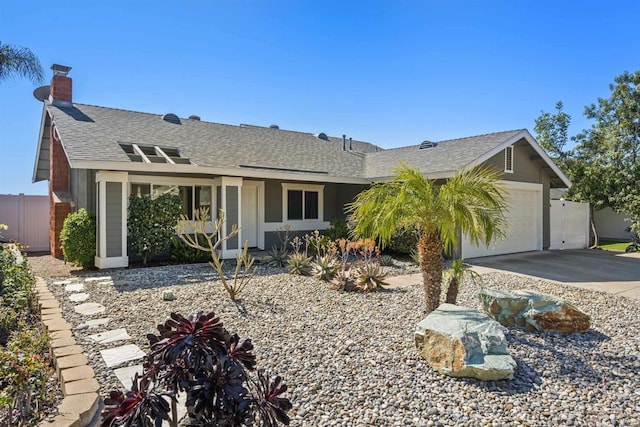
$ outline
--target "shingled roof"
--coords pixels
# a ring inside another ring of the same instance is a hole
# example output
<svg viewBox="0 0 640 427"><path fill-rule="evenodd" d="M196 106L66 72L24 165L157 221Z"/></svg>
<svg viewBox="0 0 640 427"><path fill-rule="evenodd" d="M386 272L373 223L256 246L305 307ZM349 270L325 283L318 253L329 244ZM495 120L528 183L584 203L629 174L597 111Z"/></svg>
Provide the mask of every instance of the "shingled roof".
<svg viewBox="0 0 640 427"><path fill-rule="evenodd" d="M420 149L419 145L385 150L368 142L352 141L352 149L343 150L343 138L329 137L325 140L312 134L269 127L246 125L230 125L190 119L180 119L178 124L163 120L161 115L74 103L72 107L59 107L45 101L45 108L63 145L72 168L163 172L221 174L257 177L268 172L268 176L299 180L365 183L391 177L395 169L403 162L419 169L429 177L450 177L456 170L486 160L486 155L508 143L513 143L524 138L537 147L527 130L516 130L443 141L432 148ZM133 144L174 148L191 161L191 165L165 165L132 162L120 144ZM48 163L40 160L47 158L48 146L42 142L46 132L42 133L33 181L46 179ZM548 163L560 180L566 179L549 158L539 149L543 159ZM42 127L46 127L50 121L44 117Z"/></svg>

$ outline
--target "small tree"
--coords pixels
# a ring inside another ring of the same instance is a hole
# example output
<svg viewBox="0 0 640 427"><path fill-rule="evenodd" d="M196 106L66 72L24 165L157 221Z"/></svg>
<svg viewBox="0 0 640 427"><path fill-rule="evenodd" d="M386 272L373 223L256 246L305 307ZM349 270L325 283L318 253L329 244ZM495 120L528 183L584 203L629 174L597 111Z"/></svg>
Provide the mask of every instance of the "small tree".
<svg viewBox="0 0 640 427"><path fill-rule="evenodd" d="M224 263L220 258L219 249L223 242L229 240L237 235L239 230L237 225L233 225L231 231L223 238L221 232L225 223L225 216L224 211L220 210L219 218L213 221L208 221L209 215L209 208L202 208L196 211L194 221L188 220L185 216L181 217L181 221L177 229L179 237L190 247L209 253L212 259L210 264L216 271L225 289L233 301L247 285L255 275L255 268L251 269L255 261L248 253L248 242L245 242L242 254L237 256L235 272L232 281L227 279L223 269ZM212 232L207 232L209 223L212 227ZM207 242L205 246L202 242Z"/></svg>
<svg viewBox="0 0 640 427"><path fill-rule="evenodd" d="M61 246L65 260L70 262L76 265L80 265L86 268L93 264L96 253L96 228L95 221L84 208L69 214L65 220L60 235Z"/></svg>
<svg viewBox="0 0 640 427"><path fill-rule="evenodd" d="M182 203L179 196L167 193L153 199L149 196L143 196L131 195L129 199L129 209L128 230L129 238L137 255L141 257L145 266L149 259L162 253L169 245L182 211Z"/></svg>
<svg viewBox="0 0 640 427"><path fill-rule="evenodd" d="M460 287L467 276L472 281L480 280L480 275L474 271L467 265L466 266L462 259L457 259L452 262L451 267L444 272L444 277L448 282L446 298L445 303L456 304L458 294Z"/></svg>

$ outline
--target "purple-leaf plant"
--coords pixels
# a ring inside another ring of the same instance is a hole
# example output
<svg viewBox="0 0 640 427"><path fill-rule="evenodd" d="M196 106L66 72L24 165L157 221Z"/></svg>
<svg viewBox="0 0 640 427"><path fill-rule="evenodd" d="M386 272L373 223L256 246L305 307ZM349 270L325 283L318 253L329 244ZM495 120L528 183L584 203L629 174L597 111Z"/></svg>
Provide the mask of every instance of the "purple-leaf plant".
<svg viewBox="0 0 640 427"><path fill-rule="evenodd" d="M144 362L142 375L134 377L131 392L113 391L105 401L105 409L102 414L102 426L161 427L163 420L176 422L175 414L171 414L170 401L175 401L177 393L186 393L186 404L190 425L207 426L232 426L255 425L267 427L283 424L288 425L290 420L287 414L292 405L288 398L281 396L288 390L279 375L272 380L261 370L256 370L256 360L250 338L243 341L235 334L231 335L223 326L222 322L211 312L186 318L174 312L165 323L158 325L159 335L148 334L151 350Z"/></svg>

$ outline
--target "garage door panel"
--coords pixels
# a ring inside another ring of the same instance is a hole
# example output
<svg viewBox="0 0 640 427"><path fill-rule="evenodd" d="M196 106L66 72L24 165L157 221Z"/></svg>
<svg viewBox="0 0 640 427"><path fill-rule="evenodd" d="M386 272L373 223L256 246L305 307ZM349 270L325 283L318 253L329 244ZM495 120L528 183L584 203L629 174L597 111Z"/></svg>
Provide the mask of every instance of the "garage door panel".
<svg viewBox="0 0 640 427"><path fill-rule="evenodd" d="M541 211L540 200L541 190L518 190L514 189L509 192L507 201L508 205L508 210L505 215L505 219L507 226L505 233L505 238L497 241L492 241L489 246L471 244L470 239L465 235L462 240L462 254L464 258L469 258L537 250L541 249L540 245L542 232L541 227Z"/></svg>

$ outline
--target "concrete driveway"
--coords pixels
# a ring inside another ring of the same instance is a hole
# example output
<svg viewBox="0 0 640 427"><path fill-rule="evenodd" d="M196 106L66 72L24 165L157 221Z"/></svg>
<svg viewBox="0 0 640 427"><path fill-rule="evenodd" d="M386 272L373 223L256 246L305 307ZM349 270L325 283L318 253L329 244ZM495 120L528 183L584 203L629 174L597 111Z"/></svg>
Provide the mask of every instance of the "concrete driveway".
<svg viewBox="0 0 640 427"><path fill-rule="evenodd" d="M475 270L481 274L489 271L498 270L561 282L565 284L587 289L607 292L640 300L640 253L629 254L600 250L573 250L557 251L551 251L533 252L478 258L466 260L469 264L476 266Z"/></svg>

